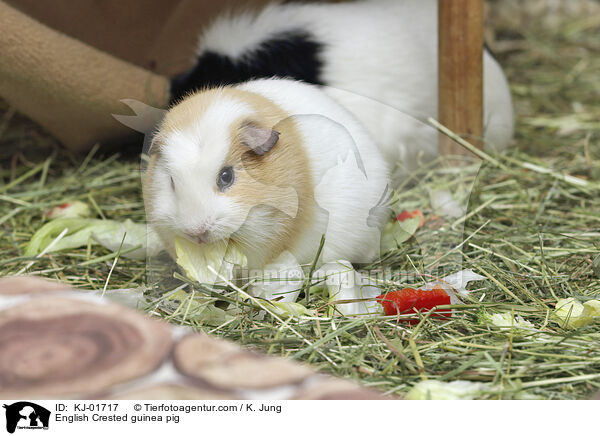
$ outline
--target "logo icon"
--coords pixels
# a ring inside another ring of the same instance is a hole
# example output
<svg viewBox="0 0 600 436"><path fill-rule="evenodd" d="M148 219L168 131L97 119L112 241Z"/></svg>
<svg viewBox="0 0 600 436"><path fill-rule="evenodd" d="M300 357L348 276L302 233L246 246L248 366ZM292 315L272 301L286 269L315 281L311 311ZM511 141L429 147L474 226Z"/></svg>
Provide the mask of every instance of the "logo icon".
<svg viewBox="0 0 600 436"><path fill-rule="evenodd" d="M43 407L31 402L22 401L8 405L4 405L6 417L6 429L10 434L14 433L16 429L48 429L51 412Z"/></svg>

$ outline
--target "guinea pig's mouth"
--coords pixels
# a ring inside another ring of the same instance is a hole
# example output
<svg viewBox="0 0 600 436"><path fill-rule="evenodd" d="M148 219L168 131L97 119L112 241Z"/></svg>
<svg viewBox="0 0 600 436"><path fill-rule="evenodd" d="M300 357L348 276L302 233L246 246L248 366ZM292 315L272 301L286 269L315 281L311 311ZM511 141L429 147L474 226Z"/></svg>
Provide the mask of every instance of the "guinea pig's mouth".
<svg viewBox="0 0 600 436"><path fill-rule="evenodd" d="M199 245L212 245L210 244L221 242L227 238L220 237L220 236L208 230L197 230L181 230L177 232L179 236L189 241Z"/></svg>
<svg viewBox="0 0 600 436"><path fill-rule="evenodd" d="M195 243L199 245L209 245L214 242L217 242L213 240L212 241L210 236L211 235L206 232L201 232L203 233L184 233L180 236L182 236L189 241Z"/></svg>
<svg viewBox="0 0 600 436"><path fill-rule="evenodd" d="M234 237L234 233L225 237L215 235L208 232L195 233L183 232L178 232L179 236L187 240L200 246L208 246L226 244L238 244Z"/></svg>

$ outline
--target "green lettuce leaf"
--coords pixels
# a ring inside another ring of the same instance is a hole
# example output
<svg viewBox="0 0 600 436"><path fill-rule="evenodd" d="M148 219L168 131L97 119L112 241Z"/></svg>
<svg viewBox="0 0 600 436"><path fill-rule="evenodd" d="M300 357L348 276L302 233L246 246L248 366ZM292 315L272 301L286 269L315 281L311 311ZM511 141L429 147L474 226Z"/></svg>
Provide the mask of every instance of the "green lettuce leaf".
<svg viewBox="0 0 600 436"><path fill-rule="evenodd" d="M208 269L209 265L228 280L233 279L233 271L235 266L247 266L247 259L243 252L240 251L235 244L228 243L228 241L221 241L211 244L197 244L184 238L176 236L174 242L176 254L176 262L182 268L189 279L197 282L211 285L219 281L217 275Z"/></svg>
<svg viewBox="0 0 600 436"><path fill-rule="evenodd" d="M567 328L574 329L593 324L596 320L600 320L600 300L592 300L582 303L571 296L570 298L562 299L557 302L553 316L563 328Z"/></svg>
<svg viewBox="0 0 600 436"><path fill-rule="evenodd" d="M293 317L298 318L304 316L315 316L314 310L309 309L300 303L290 302L268 301L265 300L261 302L265 307L273 312L279 316L284 317Z"/></svg>
<svg viewBox="0 0 600 436"><path fill-rule="evenodd" d="M409 240L415 234L419 227L420 221L419 217L405 219L404 221L391 221L386 224L382 233L381 246L383 252L398 248L403 243Z"/></svg>
<svg viewBox="0 0 600 436"><path fill-rule="evenodd" d="M161 244L154 232L147 234L147 224L138 224L128 220L121 222L110 220L75 218L58 218L48 222L37 231L32 237L25 249L25 256L35 256L43 252L56 252L86 246L90 240L94 243L100 244L116 253L123 242L123 257L137 259L144 259L147 253L154 254L161 250ZM66 229L66 234L48 249L49 245ZM129 252L137 246L141 247Z"/></svg>

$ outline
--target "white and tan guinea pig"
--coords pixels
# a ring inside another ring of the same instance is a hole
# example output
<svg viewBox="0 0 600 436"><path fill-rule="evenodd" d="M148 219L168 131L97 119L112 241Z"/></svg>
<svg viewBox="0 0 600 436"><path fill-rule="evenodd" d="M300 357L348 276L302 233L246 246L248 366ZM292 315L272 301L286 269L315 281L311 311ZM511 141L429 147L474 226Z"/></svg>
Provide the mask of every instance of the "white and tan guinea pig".
<svg viewBox="0 0 600 436"><path fill-rule="evenodd" d="M379 150L366 131L346 110L315 86L291 80L263 79L232 86L220 87L192 94L168 111L159 128L150 150L150 162L143 178L144 197L149 221L173 256L175 236L185 237L200 244L211 244L228 239L247 256L250 269L287 264L291 256L300 265L313 263L323 235L327 235L320 263L341 260L364 263L374 259L379 253L379 231L387 217L385 208L379 207L389 182L389 169Z"/></svg>

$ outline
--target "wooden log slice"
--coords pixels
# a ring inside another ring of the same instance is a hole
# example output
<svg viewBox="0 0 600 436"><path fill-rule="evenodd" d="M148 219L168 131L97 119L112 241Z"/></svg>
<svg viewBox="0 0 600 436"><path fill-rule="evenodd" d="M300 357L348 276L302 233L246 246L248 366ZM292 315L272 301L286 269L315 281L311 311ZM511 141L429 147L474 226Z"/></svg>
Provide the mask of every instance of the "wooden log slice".
<svg viewBox="0 0 600 436"><path fill-rule="evenodd" d="M10 296L28 294L41 294L51 292L70 291L69 286L58 282L54 282L37 277L15 276L0 279L0 296L5 295Z"/></svg>
<svg viewBox="0 0 600 436"><path fill-rule="evenodd" d="M298 383L315 373L310 369L288 360L270 357L244 350L237 346L224 340L214 339L200 334L185 336L176 346L174 352L174 363L177 369L183 374L219 389L229 390L242 389L264 389L291 384Z"/></svg>
<svg viewBox="0 0 600 436"><path fill-rule="evenodd" d="M33 298L28 302L0 311L0 398L30 398L88 396L95 392L105 390L114 385L145 375L158 367L168 354L172 346L171 332L167 325L151 320L132 310L113 304L96 304L76 299L54 295L45 297Z"/></svg>
<svg viewBox="0 0 600 436"><path fill-rule="evenodd" d="M218 391L200 389L174 384L160 384L134 390L123 392L103 398L121 400L221 400L238 399L235 395Z"/></svg>

